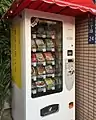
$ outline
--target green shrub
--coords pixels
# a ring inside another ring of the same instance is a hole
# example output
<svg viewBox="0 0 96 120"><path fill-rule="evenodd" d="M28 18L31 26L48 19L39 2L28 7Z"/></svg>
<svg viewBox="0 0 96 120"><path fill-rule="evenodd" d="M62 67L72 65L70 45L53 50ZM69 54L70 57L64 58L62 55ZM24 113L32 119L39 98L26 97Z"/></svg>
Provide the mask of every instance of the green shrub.
<svg viewBox="0 0 96 120"><path fill-rule="evenodd" d="M1 117L0 119L2 119L2 117L5 107L4 109L5 102L9 102L11 97L11 59L10 44L10 24L9 22L5 20L1 20L0 23L0 117ZM10 5L12 1L13 0L0 0L0 17L1 17Z"/></svg>

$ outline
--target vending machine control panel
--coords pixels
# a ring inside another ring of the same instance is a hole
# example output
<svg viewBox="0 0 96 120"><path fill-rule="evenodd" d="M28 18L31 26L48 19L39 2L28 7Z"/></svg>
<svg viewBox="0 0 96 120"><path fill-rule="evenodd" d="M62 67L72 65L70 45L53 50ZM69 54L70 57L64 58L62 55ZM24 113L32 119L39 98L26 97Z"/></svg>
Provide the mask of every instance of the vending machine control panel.
<svg viewBox="0 0 96 120"><path fill-rule="evenodd" d="M66 59L65 64L65 84L67 89L70 90L74 87L73 86L75 78L75 60L73 59Z"/></svg>

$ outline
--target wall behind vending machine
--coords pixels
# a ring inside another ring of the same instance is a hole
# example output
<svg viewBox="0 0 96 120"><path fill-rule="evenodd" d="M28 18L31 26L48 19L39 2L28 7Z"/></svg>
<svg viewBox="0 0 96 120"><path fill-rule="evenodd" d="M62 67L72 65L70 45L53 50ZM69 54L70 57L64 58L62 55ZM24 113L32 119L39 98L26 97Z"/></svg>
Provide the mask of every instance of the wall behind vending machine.
<svg viewBox="0 0 96 120"><path fill-rule="evenodd" d="M96 120L96 44L88 44L88 18L85 18L85 20L82 16L77 19L76 17L76 120Z"/></svg>

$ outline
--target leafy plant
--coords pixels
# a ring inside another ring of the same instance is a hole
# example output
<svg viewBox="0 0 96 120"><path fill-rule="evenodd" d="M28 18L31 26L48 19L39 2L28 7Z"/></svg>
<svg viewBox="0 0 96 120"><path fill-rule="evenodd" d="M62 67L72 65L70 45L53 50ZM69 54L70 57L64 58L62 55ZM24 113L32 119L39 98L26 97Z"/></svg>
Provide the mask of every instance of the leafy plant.
<svg viewBox="0 0 96 120"><path fill-rule="evenodd" d="M9 22L5 20L1 20L0 23L0 120L1 120L4 112L5 108L4 106L6 101L9 101L11 96L11 63L10 56L11 58L10 45L10 24ZM0 17L1 17L10 5L12 1L13 0L0 0Z"/></svg>
<svg viewBox="0 0 96 120"><path fill-rule="evenodd" d="M4 106L6 101L8 101L11 96L11 91L10 93L11 89L11 62L10 58L11 54L10 49L10 38L8 29L8 27L6 31L6 29L2 30L2 32L0 34L0 115L1 119L0 120L1 120L4 112L5 108ZM4 21L2 26L5 24Z"/></svg>
<svg viewBox="0 0 96 120"><path fill-rule="evenodd" d="M11 80L10 75L11 77L10 73L11 74L10 68L10 64L9 60L6 60L0 64L0 114L1 120L5 109L4 106L5 102L8 102L10 99L10 95L11 97L10 92L11 88L10 90L11 86Z"/></svg>

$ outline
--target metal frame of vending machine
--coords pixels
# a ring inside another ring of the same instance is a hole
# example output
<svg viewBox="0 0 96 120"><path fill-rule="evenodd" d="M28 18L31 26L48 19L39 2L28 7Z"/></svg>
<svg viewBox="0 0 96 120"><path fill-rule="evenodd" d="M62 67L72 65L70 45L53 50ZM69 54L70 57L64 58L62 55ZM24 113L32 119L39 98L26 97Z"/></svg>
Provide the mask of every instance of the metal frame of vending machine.
<svg viewBox="0 0 96 120"><path fill-rule="evenodd" d="M63 15L59 15L51 13L47 13L34 10L25 9L21 14L14 18L11 30L11 36L12 63L12 68L13 88L12 111L12 115L14 119L15 120L75 120L75 19L76 18ZM42 64L41 69L42 70L38 72L39 67L37 67L41 64ZM49 65L49 75L47 72L47 67L45 67ZM39 74L44 68L43 74ZM43 54L43 60L41 60ZM34 68L36 69L34 74ZM39 29L37 28L42 27Z"/></svg>

